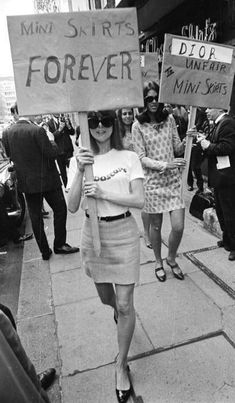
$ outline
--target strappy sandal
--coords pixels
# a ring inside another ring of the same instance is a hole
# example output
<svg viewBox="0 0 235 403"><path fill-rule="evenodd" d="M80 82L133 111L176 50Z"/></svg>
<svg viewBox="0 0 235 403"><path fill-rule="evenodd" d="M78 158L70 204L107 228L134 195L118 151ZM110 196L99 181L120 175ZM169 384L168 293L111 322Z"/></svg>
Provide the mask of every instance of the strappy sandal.
<svg viewBox="0 0 235 403"><path fill-rule="evenodd" d="M181 269L177 263L175 262L174 264L170 264L167 258L166 261L167 265L171 268L172 272L175 277L176 278L180 280L184 280L184 275Z"/></svg>
<svg viewBox="0 0 235 403"><path fill-rule="evenodd" d="M163 267L158 267L160 268L155 268L155 275L160 282L165 282L166 280L166 275L165 271ZM160 270L161 271L164 273L161 275L159 275Z"/></svg>

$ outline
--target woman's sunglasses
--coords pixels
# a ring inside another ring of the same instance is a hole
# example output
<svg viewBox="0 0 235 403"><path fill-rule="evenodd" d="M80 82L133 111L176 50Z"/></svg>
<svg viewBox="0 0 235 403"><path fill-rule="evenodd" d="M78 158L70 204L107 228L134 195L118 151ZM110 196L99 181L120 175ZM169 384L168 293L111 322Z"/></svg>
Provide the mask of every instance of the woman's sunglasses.
<svg viewBox="0 0 235 403"><path fill-rule="evenodd" d="M131 112L122 112L123 117L124 116L128 116L126 115L131 116L133 115L133 114L132 110Z"/></svg>
<svg viewBox="0 0 235 403"><path fill-rule="evenodd" d="M90 129L96 129L99 125L100 122L104 128L109 128L114 125L114 121L112 117L106 116L99 118L96 116L88 118L88 125Z"/></svg>
<svg viewBox="0 0 235 403"><path fill-rule="evenodd" d="M154 101L154 99L157 103L158 101L158 96L147 96L145 99L147 103L150 103Z"/></svg>

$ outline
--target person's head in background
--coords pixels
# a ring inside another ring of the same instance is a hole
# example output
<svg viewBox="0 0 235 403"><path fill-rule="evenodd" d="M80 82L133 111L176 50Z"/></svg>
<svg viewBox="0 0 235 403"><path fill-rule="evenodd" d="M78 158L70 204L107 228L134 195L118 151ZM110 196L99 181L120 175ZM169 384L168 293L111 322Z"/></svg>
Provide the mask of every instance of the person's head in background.
<svg viewBox="0 0 235 403"><path fill-rule="evenodd" d="M33 123L34 122L38 125L40 125L42 123L43 119L42 115L31 115L30 119Z"/></svg>
<svg viewBox="0 0 235 403"><path fill-rule="evenodd" d="M138 120L141 124L146 122L150 123L152 121L158 123L162 122L166 120L169 114L167 110L165 109L164 108L164 104L158 102L159 94L159 86L156 82L152 81L149 81L144 83L143 96L144 94L144 104L145 108L143 112L137 117Z"/></svg>
<svg viewBox="0 0 235 403"><path fill-rule="evenodd" d="M12 114L13 119L15 122L19 120L19 115L17 103L16 101L10 108L11 116Z"/></svg>
<svg viewBox="0 0 235 403"><path fill-rule="evenodd" d="M131 131L131 129L134 119L134 112L133 108L132 108L124 107L126 108L121 108L117 110L117 115L120 133L121 137L124 137L126 133Z"/></svg>
<svg viewBox="0 0 235 403"><path fill-rule="evenodd" d="M107 150L113 148L119 150L123 149L122 143L119 132L118 127L116 115L115 111L111 110L106 110L102 111L96 111L88 112L88 124L90 135L91 148L95 154L99 154L100 148L106 146Z"/></svg>
<svg viewBox="0 0 235 403"><path fill-rule="evenodd" d="M173 114L173 109L174 105L167 103L164 104L164 109L166 109L167 110L169 114Z"/></svg>

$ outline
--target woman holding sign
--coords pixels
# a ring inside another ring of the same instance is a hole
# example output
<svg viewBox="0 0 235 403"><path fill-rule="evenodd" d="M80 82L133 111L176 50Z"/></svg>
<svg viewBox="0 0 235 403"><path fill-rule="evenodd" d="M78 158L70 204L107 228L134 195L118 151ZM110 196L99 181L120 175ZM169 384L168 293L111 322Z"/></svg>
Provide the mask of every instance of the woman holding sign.
<svg viewBox="0 0 235 403"><path fill-rule="evenodd" d="M166 273L163 266L163 262L161 254L161 232L163 216L164 212L170 212L171 228L168 244L168 255L166 262L170 267L174 276L179 280L183 280L184 276L180 268L175 259L178 247L182 237L184 226L184 203L181 197L181 173L186 161L182 158L176 158L177 155L182 155L185 145L185 139L181 143L177 130L175 122L173 117L169 115L163 104L158 103L159 87L155 82L151 81L144 84L144 93L145 109L141 114L137 116L137 120L133 125L133 141L135 149L138 154L145 172L145 201L144 212L149 215L150 223L150 237L156 260L155 273L158 280L162 282L166 281Z"/></svg>
<svg viewBox="0 0 235 403"><path fill-rule="evenodd" d="M119 351L116 366L116 394L119 402L125 403L130 396L131 390L128 372L127 357L135 325L135 312L133 302L134 286L139 278L140 256L139 233L137 225L129 210L130 207L142 208L144 204L143 172L138 156L132 151L124 150L117 127L116 115L114 111L88 112L88 123L92 150L80 148L76 157L77 169L68 197L68 207L71 212L76 212L79 207L83 191L85 196L80 206L84 209L85 217L81 239L81 252L82 264L86 271L87 275L93 278L100 298L103 303L112 307L114 311L114 319L117 324L117 331ZM97 202L97 209L99 220L99 229L101 245L101 252L99 258L95 255L92 241L91 224L86 201L90 197L95 198ZM94 172L94 182L84 182L84 169L87 164L92 164Z"/></svg>

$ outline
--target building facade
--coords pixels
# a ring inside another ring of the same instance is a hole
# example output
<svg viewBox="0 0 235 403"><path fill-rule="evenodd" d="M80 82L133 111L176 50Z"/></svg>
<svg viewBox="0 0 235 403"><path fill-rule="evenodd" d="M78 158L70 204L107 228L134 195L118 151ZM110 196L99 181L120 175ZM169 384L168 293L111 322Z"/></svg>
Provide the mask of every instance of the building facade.
<svg viewBox="0 0 235 403"><path fill-rule="evenodd" d="M6 123L9 121L11 117L10 108L14 103L16 100L16 93L15 89L14 78L12 77L0 77L0 123Z"/></svg>

